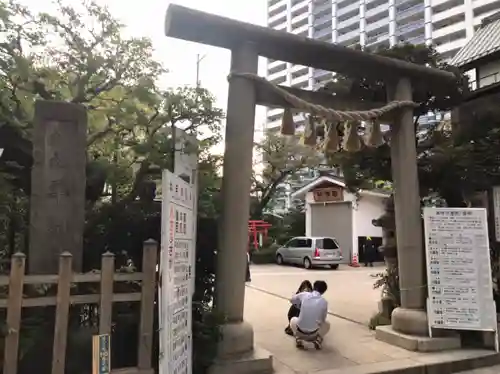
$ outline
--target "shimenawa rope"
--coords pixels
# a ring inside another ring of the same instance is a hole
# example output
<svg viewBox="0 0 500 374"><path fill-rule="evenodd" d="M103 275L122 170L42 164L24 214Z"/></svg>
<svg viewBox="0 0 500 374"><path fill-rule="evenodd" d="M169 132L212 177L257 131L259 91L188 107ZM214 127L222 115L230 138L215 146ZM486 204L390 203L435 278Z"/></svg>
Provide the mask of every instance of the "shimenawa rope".
<svg viewBox="0 0 500 374"><path fill-rule="evenodd" d="M296 96L288 92L277 85L270 82L264 78L252 73L243 73L233 72L228 76L228 80L237 77L249 79L264 83L271 89L279 95L296 109L306 112L321 116L329 120L340 121L366 121L376 119L396 109L406 107L410 107L414 108L420 105L411 101L394 101L382 107L365 111L339 111L316 104L311 103Z"/></svg>

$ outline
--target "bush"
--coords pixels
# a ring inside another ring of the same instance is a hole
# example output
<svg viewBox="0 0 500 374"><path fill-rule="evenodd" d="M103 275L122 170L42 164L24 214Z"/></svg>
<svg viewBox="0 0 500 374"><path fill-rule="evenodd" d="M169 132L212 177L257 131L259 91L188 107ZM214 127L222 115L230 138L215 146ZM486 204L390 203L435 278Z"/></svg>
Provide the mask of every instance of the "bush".
<svg viewBox="0 0 500 374"><path fill-rule="evenodd" d="M375 330L377 326L386 326L391 324L391 321L386 317L379 312L374 315L371 318L369 322L369 326L370 330Z"/></svg>
<svg viewBox="0 0 500 374"><path fill-rule="evenodd" d="M383 295L387 297L393 301L394 307L399 307L401 304L401 297L399 285L399 275L397 267L392 267L387 269L382 273L376 275L377 279L374 284L374 289L382 288Z"/></svg>
<svg viewBox="0 0 500 374"><path fill-rule="evenodd" d="M218 224L216 219L204 218L198 220L197 229L196 264L195 273L195 292L193 296L193 315L192 319L193 327L193 374L205 374L213 362L216 356L218 343L222 338L220 327L224 321L224 316L219 315L213 308L213 301L215 293L215 282L216 250L218 242L217 232Z"/></svg>
<svg viewBox="0 0 500 374"><path fill-rule="evenodd" d="M266 264L275 263L276 259L276 251L279 247L279 245L275 244L271 244L270 246L266 247L263 248L258 251L254 252L252 255L252 262L255 264Z"/></svg>

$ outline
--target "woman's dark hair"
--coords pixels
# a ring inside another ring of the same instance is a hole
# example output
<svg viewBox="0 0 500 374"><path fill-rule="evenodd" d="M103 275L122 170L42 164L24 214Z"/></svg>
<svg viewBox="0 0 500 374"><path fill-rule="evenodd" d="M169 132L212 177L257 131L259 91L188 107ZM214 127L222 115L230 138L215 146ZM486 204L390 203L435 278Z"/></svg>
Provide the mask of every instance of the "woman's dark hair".
<svg viewBox="0 0 500 374"><path fill-rule="evenodd" d="M303 292L306 291L312 291L313 288L311 282L308 280L304 280L300 285L297 291L297 293Z"/></svg>

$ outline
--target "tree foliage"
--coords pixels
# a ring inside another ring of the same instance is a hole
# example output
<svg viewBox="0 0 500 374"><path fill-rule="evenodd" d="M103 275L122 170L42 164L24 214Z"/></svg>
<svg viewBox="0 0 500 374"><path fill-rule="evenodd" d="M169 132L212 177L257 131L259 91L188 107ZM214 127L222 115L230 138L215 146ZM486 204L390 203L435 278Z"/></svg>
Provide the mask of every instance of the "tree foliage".
<svg viewBox="0 0 500 374"><path fill-rule="evenodd" d="M425 130L418 132L417 157L421 197L434 193L444 198L449 206L464 206L472 195L478 190L484 189L499 179L500 161L493 150L499 141L499 122L495 116L478 115L475 125L466 132L455 131L449 123L443 122L430 126ZM422 85L414 87L413 96L415 101L422 104L415 110L415 130L418 130L418 119L429 112L447 112L461 103L468 91L466 79L456 71L441 61L434 48L422 45L418 46L406 44L374 52L379 54L437 68L448 69L457 75L456 85L439 92L431 92ZM339 152L330 162L341 166L348 184L355 189L378 180L392 181L389 144L375 149L366 147L355 153ZM346 77L338 77L336 82L332 82L323 89L329 92L345 95L355 100L383 102L387 101L386 88L381 82L368 82L363 79L350 79Z"/></svg>
<svg viewBox="0 0 500 374"><path fill-rule="evenodd" d="M298 137L285 137L272 132L267 132L264 138L254 146L261 159L254 167L253 191L255 196L251 214L255 217L261 217L265 209L269 207L279 188L283 183L293 179L299 178L299 172L307 168L316 168L324 158L316 149L302 145Z"/></svg>
<svg viewBox="0 0 500 374"><path fill-rule="evenodd" d="M90 184L90 201L99 199L105 183L116 187L119 196L131 202L139 195L142 182L156 169L168 166L172 147L172 130L176 125L191 133L211 132L216 134L203 141L202 146L210 146L219 140L219 126L224 113L213 106L214 98L209 92L201 88L183 88L160 90L155 83L166 70L152 57L153 47L148 38L127 38L123 36L124 25L112 16L107 8L90 1L75 8L59 0L57 12L34 14L12 0L1 4L0 22L6 40L0 46L2 61L0 65L0 83L2 87L0 99L0 111L5 127L9 127L16 137L3 140L8 148L14 148L23 141L30 141L33 117L33 104L36 99L59 100L86 105L89 115L88 134L89 156L88 177ZM24 179L24 189L29 191L29 177ZM25 166L27 175L31 166L29 162Z"/></svg>
<svg viewBox="0 0 500 374"><path fill-rule="evenodd" d="M140 269L142 241L150 238L161 239L161 211L159 202L153 201L156 183L160 177L162 169L171 168L180 128L198 138L200 166L200 213L212 220L217 213L217 195L220 183L218 172L219 159L210 155L210 148L219 142L223 111L216 107L214 97L206 89L186 87L163 89L156 84L166 70L153 56L153 46L148 38L125 37L124 26L108 10L97 2L84 0L77 4L57 0L55 11L35 13L13 0L1 0L0 6L0 148L4 149L0 164L0 258L19 250L26 251L29 222L29 203L31 180L34 104L36 100L57 100L86 106L88 116L87 152L86 223L84 238L84 256L88 270L98 267L101 253L111 251L117 254L116 266L131 262ZM208 265L197 270L197 294L194 307L195 349L203 358L203 368L212 357L208 352L217 344L218 321L209 322L214 281L213 266ZM126 305L114 308L113 331L115 365L133 361L136 353L138 309ZM51 365L44 350L52 330L42 326L26 326L27 318L23 315L20 373L35 371L21 368L25 365ZM90 347L91 333L88 322L76 317L76 326L70 326L68 360L79 372L89 371L87 356L80 353L78 347ZM211 241L209 250L197 249L198 255L209 256L212 265L217 245ZM78 314L84 308L74 308L71 315ZM201 232L208 229L199 224ZM44 325L51 325L47 317Z"/></svg>

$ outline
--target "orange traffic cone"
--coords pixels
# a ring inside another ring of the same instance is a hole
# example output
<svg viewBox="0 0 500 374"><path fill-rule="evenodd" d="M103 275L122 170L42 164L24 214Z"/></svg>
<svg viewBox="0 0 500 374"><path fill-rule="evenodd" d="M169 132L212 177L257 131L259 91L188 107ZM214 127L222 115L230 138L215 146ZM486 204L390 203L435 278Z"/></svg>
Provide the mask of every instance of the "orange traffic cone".
<svg viewBox="0 0 500 374"><path fill-rule="evenodd" d="M356 253L355 252L352 256L352 260L350 266L353 267L359 267L358 254Z"/></svg>

